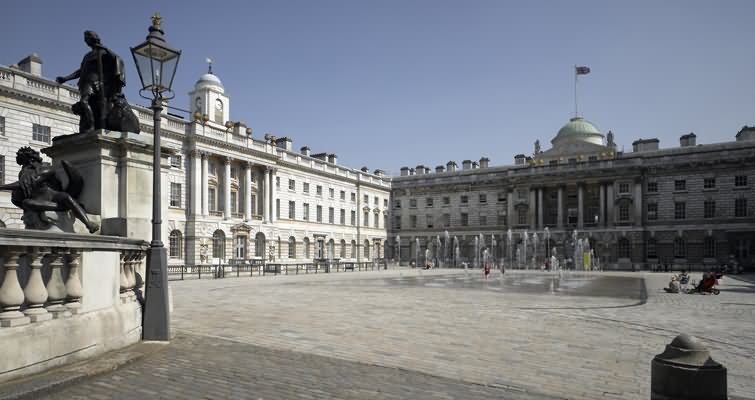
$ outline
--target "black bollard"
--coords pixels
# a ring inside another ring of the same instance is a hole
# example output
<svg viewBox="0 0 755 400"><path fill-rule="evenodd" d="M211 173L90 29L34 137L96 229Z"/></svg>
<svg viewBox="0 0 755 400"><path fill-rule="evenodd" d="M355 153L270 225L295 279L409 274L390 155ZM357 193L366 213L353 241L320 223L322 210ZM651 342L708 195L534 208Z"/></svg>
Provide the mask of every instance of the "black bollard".
<svg viewBox="0 0 755 400"><path fill-rule="evenodd" d="M680 333L671 343L667 345L664 352L655 356L651 363L651 400L727 400L727 369L719 363L712 360L708 351L695 337Z"/></svg>

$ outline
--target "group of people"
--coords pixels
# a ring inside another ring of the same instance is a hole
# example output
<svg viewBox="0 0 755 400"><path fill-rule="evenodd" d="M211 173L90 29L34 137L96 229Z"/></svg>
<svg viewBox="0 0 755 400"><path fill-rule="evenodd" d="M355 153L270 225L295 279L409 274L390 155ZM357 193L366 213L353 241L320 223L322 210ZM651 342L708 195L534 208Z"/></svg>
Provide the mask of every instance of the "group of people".
<svg viewBox="0 0 755 400"><path fill-rule="evenodd" d="M683 270L680 274L672 276L668 285L668 286L663 289L668 293L679 293L684 291L685 293L718 294L718 290L714 287L718 284L718 280L722 278L723 274L719 271L715 269L711 269L710 271L704 272L702 278L696 286L692 289L688 291L685 287L690 283L690 277L686 270Z"/></svg>

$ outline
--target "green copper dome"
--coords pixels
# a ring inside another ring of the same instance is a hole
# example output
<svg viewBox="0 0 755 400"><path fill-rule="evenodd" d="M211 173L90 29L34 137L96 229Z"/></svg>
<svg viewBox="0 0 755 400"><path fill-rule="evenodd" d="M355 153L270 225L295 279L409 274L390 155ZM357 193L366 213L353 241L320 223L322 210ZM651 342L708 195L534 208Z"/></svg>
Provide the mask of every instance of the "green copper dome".
<svg viewBox="0 0 755 400"><path fill-rule="evenodd" d="M603 136L597 128L590 122L581 117L574 117L559 130L557 135L551 142L555 144L555 142L565 140L576 140L594 142L598 140L602 142Z"/></svg>

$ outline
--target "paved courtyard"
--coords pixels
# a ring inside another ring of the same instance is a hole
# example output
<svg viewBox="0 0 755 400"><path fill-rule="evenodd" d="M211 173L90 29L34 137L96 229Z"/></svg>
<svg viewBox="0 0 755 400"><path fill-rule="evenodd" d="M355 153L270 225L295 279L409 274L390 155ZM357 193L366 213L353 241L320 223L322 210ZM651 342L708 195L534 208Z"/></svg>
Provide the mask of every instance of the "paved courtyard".
<svg viewBox="0 0 755 400"><path fill-rule="evenodd" d="M175 307L172 323L176 337L166 350L115 371L54 393L49 399L145 398L262 399L547 399L649 399L650 361L681 331L697 336L710 350L713 358L728 367L729 393L736 398L755 399L755 282L725 276L719 296L667 294L661 290L670 274L636 273L553 274L534 272L507 272L503 284L495 270L492 278L484 282L479 271L439 270L426 271L405 269L384 271L171 282Z"/></svg>

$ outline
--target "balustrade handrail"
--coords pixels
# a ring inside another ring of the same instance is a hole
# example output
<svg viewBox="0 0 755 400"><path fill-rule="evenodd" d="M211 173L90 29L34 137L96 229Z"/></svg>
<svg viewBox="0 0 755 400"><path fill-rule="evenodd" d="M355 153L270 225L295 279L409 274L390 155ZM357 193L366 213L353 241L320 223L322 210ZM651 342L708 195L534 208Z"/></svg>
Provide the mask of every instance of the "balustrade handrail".
<svg viewBox="0 0 755 400"><path fill-rule="evenodd" d="M145 250L149 248L149 242L142 240L113 236L51 232L8 228L4 228L0 230L0 246L24 246L43 247L66 248L75 248L101 251L140 250Z"/></svg>

